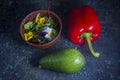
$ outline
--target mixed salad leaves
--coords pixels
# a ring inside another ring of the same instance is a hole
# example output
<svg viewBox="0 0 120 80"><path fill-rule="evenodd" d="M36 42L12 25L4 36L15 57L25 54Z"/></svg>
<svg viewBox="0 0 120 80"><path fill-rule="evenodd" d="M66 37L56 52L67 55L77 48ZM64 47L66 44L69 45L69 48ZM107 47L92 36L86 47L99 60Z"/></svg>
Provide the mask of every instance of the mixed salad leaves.
<svg viewBox="0 0 120 80"><path fill-rule="evenodd" d="M25 31L24 36L25 40L31 42L36 43L43 44L47 43L51 41L56 37L58 33L57 29L57 25L53 18L46 16L41 16L40 13L38 13L33 21L28 21L28 22L24 24L24 29Z"/></svg>

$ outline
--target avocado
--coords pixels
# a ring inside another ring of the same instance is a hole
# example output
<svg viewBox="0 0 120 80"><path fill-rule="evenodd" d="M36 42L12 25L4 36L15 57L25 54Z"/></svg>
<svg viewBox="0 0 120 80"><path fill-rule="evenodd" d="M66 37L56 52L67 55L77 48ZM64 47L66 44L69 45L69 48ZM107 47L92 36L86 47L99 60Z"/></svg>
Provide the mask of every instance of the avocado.
<svg viewBox="0 0 120 80"><path fill-rule="evenodd" d="M65 48L67 49L63 49L57 52L52 53L45 56L40 59L39 66L41 66L41 68L52 70L59 72L68 73L73 73L77 72L81 70L85 64L85 58L84 57L79 50L72 48Z"/></svg>

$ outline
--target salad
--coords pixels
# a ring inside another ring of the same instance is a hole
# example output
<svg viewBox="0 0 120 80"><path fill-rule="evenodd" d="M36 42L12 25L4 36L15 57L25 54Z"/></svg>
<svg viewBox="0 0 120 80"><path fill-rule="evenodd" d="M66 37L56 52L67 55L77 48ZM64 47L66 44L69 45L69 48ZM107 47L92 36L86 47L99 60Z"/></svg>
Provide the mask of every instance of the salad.
<svg viewBox="0 0 120 80"><path fill-rule="evenodd" d="M46 16L41 16L40 13L38 13L33 21L28 21L28 22L23 25L25 26L23 26L25 31L24 36L25 41L28 41L34 43L43 44L47 43L51 41L56 37L58 33L57 29L57 25L53 18Z"/></svg>

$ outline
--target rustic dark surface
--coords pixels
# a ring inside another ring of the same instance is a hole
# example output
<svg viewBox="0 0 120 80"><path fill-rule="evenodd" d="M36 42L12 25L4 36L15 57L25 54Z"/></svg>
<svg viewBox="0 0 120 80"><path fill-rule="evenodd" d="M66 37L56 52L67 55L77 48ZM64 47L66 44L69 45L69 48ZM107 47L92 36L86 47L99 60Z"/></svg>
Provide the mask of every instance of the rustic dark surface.
<svg viewBox="0 0 120 80"><path fill-rule="evenodd" d="M0 80L120 80L120 21L120 1L118 0L48 0L14 0L1 0L0 3ZM58 14L61 18L63 23L63 28L61 37L55 45L47 49L43 50L37 49L26 44L22 39L19 33L19 29L20 23L25 16L31 12L36 10L47 9L48 4L52 5L51 6L51 10ZM101 22L102 30L100 38L95 42L93 44L94 48L101 53L101 54L100 58L94 58L90 53L88 49L87 45L81 46L71 43L68 39L67 34L67 27L68 15L71 9L77 6L81 6L86 4L91 5L95 10L98 15L100 22ZM40 57L48 53L56 51L63 48L68 48L66 47L71 47L76 48L82 52L86 59L86 64L84 68L80 71L78 73L72 74L67 74L41 69L37 68L37 63Z"/></svg>

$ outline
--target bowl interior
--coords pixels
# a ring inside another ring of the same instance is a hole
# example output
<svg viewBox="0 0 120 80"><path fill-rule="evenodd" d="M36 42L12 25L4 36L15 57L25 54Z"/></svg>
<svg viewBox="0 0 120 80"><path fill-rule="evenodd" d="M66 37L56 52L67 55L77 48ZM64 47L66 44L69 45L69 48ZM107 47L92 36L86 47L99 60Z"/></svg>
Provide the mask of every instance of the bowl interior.
<svg viewBox="0 0 120 80"><path fill-rule="evenodd" d="M48 46L48 47L52 45L57 41L60 36L62 29L62 24L61 20L58 15L51 11L48 12L48 10L38 10L40 11L35 11L27 15L23 20L20 26L20 33L24 41L25 41L24 38L24 34L25 32L23 26L26 22L31 21L33 21L38 13L40 13L41 16L48 16L52 17L55 21L56 24L57 22L57 27L58 35L51 41L47 43L40 45L42 44L37 44L27 41L27 43L33 46L39 47L43 47Z"/></svg>

